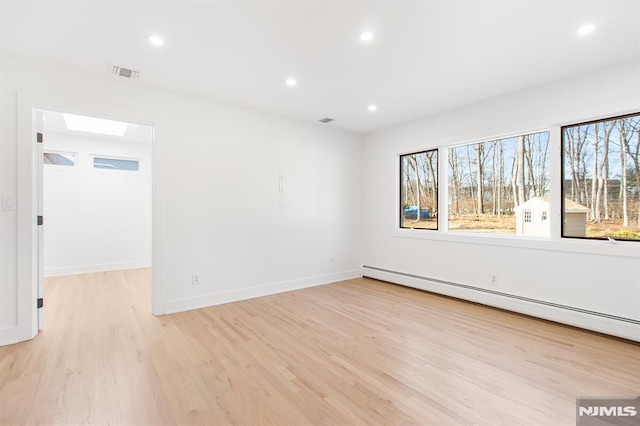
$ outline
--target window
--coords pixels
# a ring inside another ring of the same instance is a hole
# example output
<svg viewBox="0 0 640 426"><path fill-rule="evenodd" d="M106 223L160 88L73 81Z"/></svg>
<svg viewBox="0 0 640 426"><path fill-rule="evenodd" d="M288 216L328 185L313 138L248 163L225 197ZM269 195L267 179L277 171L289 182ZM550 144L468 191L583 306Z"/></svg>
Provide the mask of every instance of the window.
<svg viewBox="0 0 640 426"><path fill-rule="evenodd" d="M546 221L547 219L547 211L542 211L541 214L541 219L542 221Z"/></svg>
<svg viewBox="0 0 640 426"><path fill-rule="evenodd" d="M438 153L436 149L400 156L400 228L438 229L437 215L438 211L438 190L437 186L438 166Z"/></svg>
<svg viewBox="0 0 640 426"><path fill-rule="evenodd" d="M548 203L549 179L549 131L449 148L448 157L449 174L448 179L448 229L453 232L457 231L483 233L526 235L530 232L542 233L541 229L531 230L516 225L519 215L529 208L529 216L534 208L541 209Z"/></svg>
<svg viewBox="0 0 640 426"><path fill-rule="evenodd" d="M640 240L640 202L639 198L640 186L640 112L624 116L609 118L562 127L562 233L562 237L598 239Z"/></svg>
<svg viewBox="0 0 640 426"><path fill-rule="evenodd" d="M44 152L43 156L44 164L59 166L75 167L77 163L77 154L73 153L59 152Z"/></svg>
<svg viewBox="0 0 640 426"><path fill-rule="evenodd" d="M121 170L128 171L139 171L139 160L122 159L103 157L93 157L93 167L97 169Z"/></svg>
<svg viewBox="0 0 640 426"><path fill-rule="evenodd" d="M531 210L523 210L523 219L525 223L531 223Z"/></svg>

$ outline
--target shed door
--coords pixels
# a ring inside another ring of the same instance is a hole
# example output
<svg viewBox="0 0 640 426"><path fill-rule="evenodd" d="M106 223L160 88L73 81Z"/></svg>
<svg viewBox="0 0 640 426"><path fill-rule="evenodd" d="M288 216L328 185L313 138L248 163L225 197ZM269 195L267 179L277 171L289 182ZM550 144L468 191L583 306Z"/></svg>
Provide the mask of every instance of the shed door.
<svg viewBox="0 0 640 426"><path fill-rule="evenodd" d="M522 220L522 231L523 235L533 235L534 232L532 220L532 213L531 209L523 209Z"/></svg>

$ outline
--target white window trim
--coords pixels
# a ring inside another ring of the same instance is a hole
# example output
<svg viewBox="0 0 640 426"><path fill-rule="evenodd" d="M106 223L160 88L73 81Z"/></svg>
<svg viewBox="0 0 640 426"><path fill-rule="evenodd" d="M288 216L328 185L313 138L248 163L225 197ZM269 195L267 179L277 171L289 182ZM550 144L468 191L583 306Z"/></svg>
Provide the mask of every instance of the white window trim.
<svg viewBox="0 0 640 426"><path fill-rule="evenodd" d="M539 250L588 254L623 257L640 258L640 243L632 241L612 241L565 238L561 237L561 207L559 202L551 202L547 219L550 226L550 237L536 237L511 235L472 233L459 231L451 232L448 228L448 148L548 131L549 135L549 168L550 172L549 195L551 200L559 200L561 195L561 127L577 121L573 120L564 123L483 137L475 138L467 138L465 142L445 143L441 141L426 147L407 150L396 154L395 159L395 180L394 224L390 232L393 238L406 238L458 243L508 247ZM400 228L400 156L412 153L436 148L439 150L438 213L438 230L431 230ZM622 115L631 112L622 110L613 114Z"/></svg>

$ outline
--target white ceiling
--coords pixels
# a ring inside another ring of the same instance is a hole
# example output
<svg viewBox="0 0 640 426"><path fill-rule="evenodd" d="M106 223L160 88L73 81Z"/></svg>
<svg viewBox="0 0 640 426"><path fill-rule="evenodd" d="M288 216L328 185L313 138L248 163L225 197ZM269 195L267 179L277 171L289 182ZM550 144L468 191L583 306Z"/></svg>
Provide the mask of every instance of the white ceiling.
<svg viewBox="0 0 640 426"><path fill-rule="evenodd" d="M337 121L326 125L359 132L368 132L530 86L640 57L640 0L532 0L318 1L306 0L290 1L88 0L62 1L50 0L1 0L2 52L63 64L107 76L114 64L137 70L142 74L138 83L204 97L310 121L331 117ZM596 32L586 37L577 37L576 30L587 21L597 24ZM166 43L159 48L150 45L145 37L151 34L161 35ZM360 31L372 31L375 39L366 46L359 39ZM283 84L288 77L295 77L299 83L294 89ZM366 107L373 102L379 109L371 114Z"/></svg>

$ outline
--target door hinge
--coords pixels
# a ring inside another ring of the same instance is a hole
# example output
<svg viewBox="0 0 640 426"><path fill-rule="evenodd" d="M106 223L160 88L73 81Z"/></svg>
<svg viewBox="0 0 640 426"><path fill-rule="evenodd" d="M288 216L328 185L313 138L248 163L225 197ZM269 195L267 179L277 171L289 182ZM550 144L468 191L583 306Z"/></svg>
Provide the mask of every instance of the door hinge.
<svg viewBox="0 0 640 426"><path fill-rule="evenodd" d="M44 304L44 302L43 298L38 298L37 301L37 308L43 308Z"/></svg>
<svg viewBox="0 0 640 426"><path fill-rule="evenodd" d="M39 226L43 225L43 216L37 216L37 225Z"/></svg>
<svg viewBox="0 0 640 426"><path fill-rule="evenodd" d="M38 132L37 135L37 143L43 143L43 134Z"/></svg>

